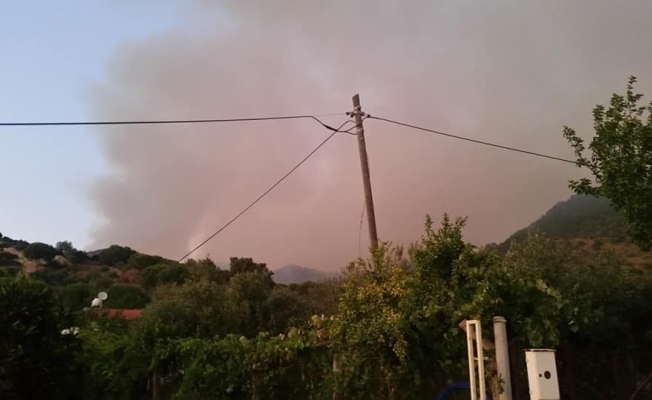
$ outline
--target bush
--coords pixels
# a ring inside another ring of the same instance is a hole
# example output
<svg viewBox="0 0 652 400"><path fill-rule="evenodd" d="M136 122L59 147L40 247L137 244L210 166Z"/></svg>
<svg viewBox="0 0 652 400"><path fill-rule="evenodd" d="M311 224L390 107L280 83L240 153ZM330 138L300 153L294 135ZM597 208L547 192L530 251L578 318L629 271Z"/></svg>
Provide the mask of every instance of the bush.
<svg viewBox="0 0 652 400"><path fill-rule="evenodd" d="M149 302L149 298L143 290L135 286L129 285L114 285L107 290L108 298L104 304L104 307L108 308L127 309L143 309Z"/></svg>
<svg viewBox="0 0 652 400"><path fill-rule="evenodd" d="M78 374L75 368L76 339L59 333L65 326L60 316L55 311L52 293L50 289L45 283L21 278L17 279L1 278L0 283L0 333L0 358L2 365L0 376L0 398L7 399L75 399L78 386L74 384Z"/></svg>
<svg viewBox="0 0 652 400"><path fill-rule="evenodd" d="M145 268L141 273L142 282L144 287L148 288L152 288L159 285L172 284L180 284L190 277L190 273L187 268L178 264L157 264Z"/></svg>
<svg viewBox="0 0 652 400"><path fill-rule="evenodd" d="M38 280L42 281L46 283L51 286L63 285L69 277L69 272L64 269L60 269L42 268L44 269L39 269L32 273L31 274L32 278Z"/></svg>
<svg viewBox="0 0 652 400"><path fill-rule="evenodd" d="M107 276L101 276L91 281L95 286L98 290L105 290L112 286L114 284L114 280Z"/></svg>
<svg viewBox="0 0 652 400"><path fill-rule="evenodd" d="M133 254L137 252L130 248L117 245L112 245L108 248L103 250L99 253L99 261L104 264L115 265L121 262L126 263Z"/></svg>
<svg viewBox="0 0 652 400"><path fill-rule="evenodd" d="M0 268L0 278L9 277L15 277L18 273L20 271L20 267L2 267L4 268Z"/></svg>
<svg viewBox="0 0 652 400"><path fill-rule="evenodd" d="M150 266L157 264L163 263L167 260L159 256L155 256L146 254L137 253L132 255L127 262L128 268L133 269L142 270Z"/></svg>
<svg viewBox="0 0 652 400"><path fill-rule="evenodd" d="M87 283L72 283L64 287L61 294L61 302L64 308L71 311L80 311L85 307L89 307L93 298L95 297L95 290L94 286Z"/></svg>
<svg viewBox="0 0 652 400"><path fill-rule="evenodd" d="M52 246L44 243L36 242L27 246L23 251L24 256L29 259L34 260L40 260L51 261L57 254L57 250Z"/></svg>
<svg viewBox="0 0 652 400"><path fill-rule="evenodd" d="M6 267L21 266L18 256L12 253L0 251L0 267Z"/></svg>

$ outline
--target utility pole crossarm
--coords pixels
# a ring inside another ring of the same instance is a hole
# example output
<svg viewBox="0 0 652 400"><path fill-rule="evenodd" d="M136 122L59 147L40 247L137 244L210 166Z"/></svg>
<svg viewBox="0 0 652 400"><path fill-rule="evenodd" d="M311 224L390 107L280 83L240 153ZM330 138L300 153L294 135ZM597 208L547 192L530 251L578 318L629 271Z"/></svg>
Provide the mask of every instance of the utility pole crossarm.
<svg viewBox="0 0 652 400"><path fill-rule="evenodd" d="M364 189L368 222L368 226L370 239L370 243L372 251L376 250L378 246L378 238L376 224L375 212L371 184L369 166L364 133L363 120L364 113L362 112L359 95L357 93L353 98L353 111L354 121L356 125L358 142Z"/></svg>

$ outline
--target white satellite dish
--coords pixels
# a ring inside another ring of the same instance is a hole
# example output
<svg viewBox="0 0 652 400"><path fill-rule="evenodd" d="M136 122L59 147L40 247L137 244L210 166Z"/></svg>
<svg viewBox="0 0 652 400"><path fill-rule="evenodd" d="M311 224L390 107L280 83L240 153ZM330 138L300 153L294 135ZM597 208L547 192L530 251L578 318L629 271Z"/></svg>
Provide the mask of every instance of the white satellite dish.
<svg viewBox="0 0 652 400"><path fill-rule="evenodd" d="M108 294L107 293L102 291L103 292L99 292L97 296L101 301L103 301L107 300L108 296Z"/></svg>

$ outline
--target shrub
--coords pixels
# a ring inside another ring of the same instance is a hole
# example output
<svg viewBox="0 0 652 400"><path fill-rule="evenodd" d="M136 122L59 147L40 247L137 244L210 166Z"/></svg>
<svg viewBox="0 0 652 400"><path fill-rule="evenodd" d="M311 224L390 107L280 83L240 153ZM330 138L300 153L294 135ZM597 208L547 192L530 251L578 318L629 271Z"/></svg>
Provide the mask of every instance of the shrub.
<svg viewBox="0 0 652 400"><path fill-rule="evenodd" d="M143 309L149 302L149 298L143 290L135 286L129 285L114 285L107 290L108 298L103 306L107 308L130 309Z"/></svg>
<svg viewBox="0 0 652 400"><path fill-rule="evenodd" d="M130 268L141 270L153 265L162 263L166 261L165 259L159 256L155 256L146 254L138 253L134 254L128 259L127 264Z"/></svg>
<svg viewBox="0 0 652 400"><path fill-rule="evenodd" d="M65 309L72 311L78 311L86 307L90 306L91 302L95 295L95 288L91 285L87 283L72 283L64 287L61 294L61 302Z"/></svg>
<svg viewBox="0 0 652 400"><path fill-rule="evenodd" d="M121 262L126 263L133 254L137 252L130 248L117 245L111 245L111 246L101 251L99 255L99 261L104 264L115 265Z"/></svg>
<svg viewBox="0 0 652 400"><path fill-rule="evenodd" d="M78 374L75 370L75 338L60 334L61 329L66 327L59 316L55 311L52 293L49 287L42 282L25 279L1 278L0 283L0 333L0 358L2 365L0 376L0 399L64 399L75 398L77 387L75 381Z"/></svg>
<svg viewBox="0 0 652 400"><path fill-rule="evenodd" d="M21 266L21 264L18 258L18 256L12 253L0 251L0 267L6 267Z"/></svg>
<svg viewBox="0 0 652 400"><path fill-rule="evenodd" d="M63 285L69 277L69 272L64 269L59 269L43 268L35 271L31 274L32 278L42 281L46 283L51 286Z"/></svg>
<svg viewBox="0 0 652 400"><path fill-rule="evenodd" d="M57 254L57 250L52 246L44 243L36 242L27 246L23 251L24 256L29 259L34 260L40 260L51 261Z"/></svg>

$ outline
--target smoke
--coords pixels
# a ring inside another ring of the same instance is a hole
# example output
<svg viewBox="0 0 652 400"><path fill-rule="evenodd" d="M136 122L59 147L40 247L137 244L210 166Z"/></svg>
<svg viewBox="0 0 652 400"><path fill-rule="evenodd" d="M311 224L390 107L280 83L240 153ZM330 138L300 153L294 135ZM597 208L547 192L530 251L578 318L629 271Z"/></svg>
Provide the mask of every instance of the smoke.
<svg viewBox="0 0 652 400"><path fill-rule="evenodd" d="M161 33L117 49L107 67L106 81L92 88L90 98L96 119L147 119L220 118L343 112L351 110L351 95L360 93L365 112L475 138L569 158L573 156L561 135L563 125L573 126L590 135L591 107L623 89L629 74L641 77L641 90L652 88L652 77L643 74L652 69L652 27L646 23L652 4L644 0L619 3L589 1L501 2L441 1L333 1L320 4L296 0L268 1L223 1L186 3L186 24L204 22L199 29ZM143 251L177 258L217 229L264 191L330 133L312 120L193 125L108 127L100 132L105 155L115 172L95 183L89 194L101 218L93 235L95 247L119 242ZM581 176L574 166L410 130L369 119L365 123L379 233L382 239L405 244L420 237L425 214L469 216L467 238L477 243L499 241L538 217L552 204L569 196L567 180ZM355 136L340 134L259 204L198 252L222 261L231 256L249 256L275 267L290 262L333 271L357 256L363 190ZM337 127L345 116L324 118L326 123ZM362 249L368 246L366 226L362 230Z"/></svg>

